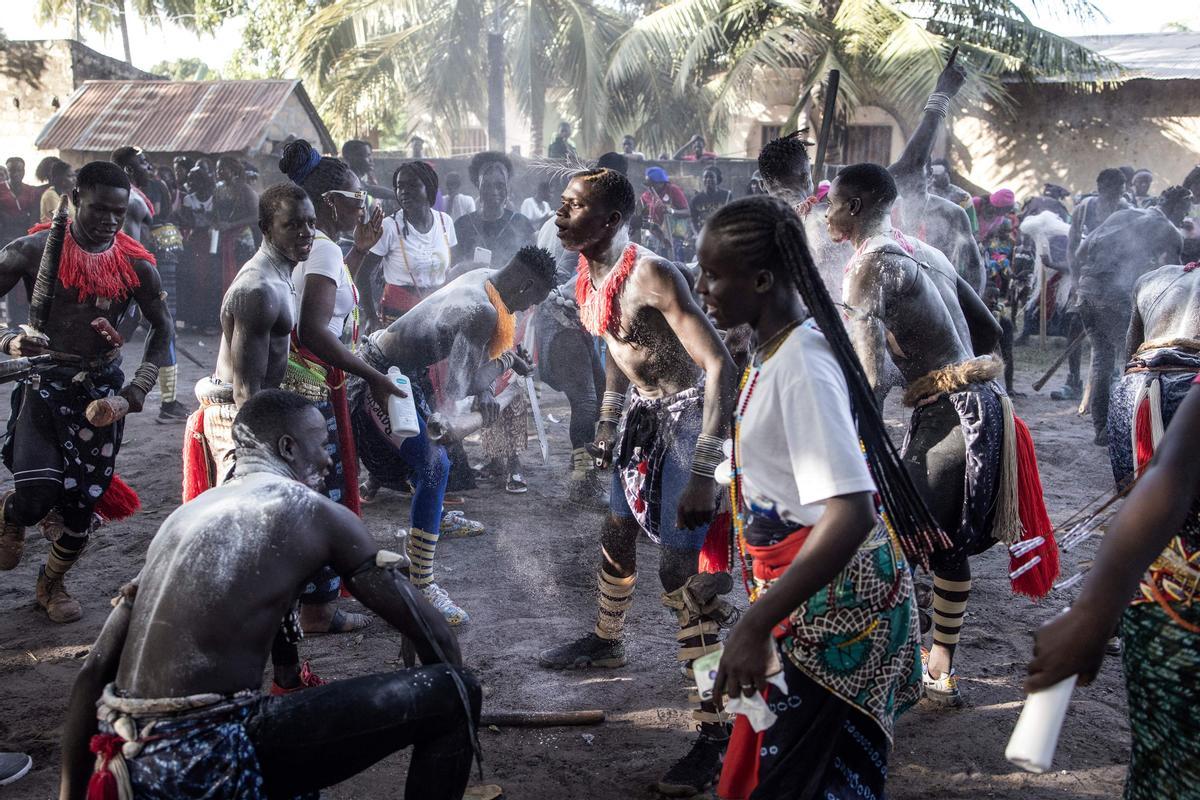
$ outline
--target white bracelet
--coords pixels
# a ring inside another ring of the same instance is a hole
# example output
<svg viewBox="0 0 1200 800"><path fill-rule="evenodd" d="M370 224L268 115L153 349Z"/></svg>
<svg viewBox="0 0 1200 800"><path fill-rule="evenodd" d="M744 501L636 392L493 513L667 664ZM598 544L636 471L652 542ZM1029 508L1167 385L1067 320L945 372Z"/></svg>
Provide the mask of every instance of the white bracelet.
<svg viewBox="0 0 1200 800"><path fill-rule="evenodd" d="M951 98L948 94L941 92L934 92L929 97L925 106L925 111L931 111L944 117L948 115L949 111Z"/></svg>

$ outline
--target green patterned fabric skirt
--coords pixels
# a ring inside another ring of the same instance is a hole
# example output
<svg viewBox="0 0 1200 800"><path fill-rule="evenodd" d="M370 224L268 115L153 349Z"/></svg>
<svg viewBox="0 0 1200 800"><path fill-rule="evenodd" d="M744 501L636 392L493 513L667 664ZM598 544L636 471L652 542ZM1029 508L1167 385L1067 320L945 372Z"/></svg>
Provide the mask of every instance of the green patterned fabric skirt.
<svg viewBox="0 0 1200 800"><path fill-rule="evenodd" d="M1144 603L1132 606L1124 612L1121 629L1124 645L1123 663L1126 679L1132 740L1131 758L1124 794L1125 800L1152 800L1200 798L1200 723L1195 712L1200 703L1200 635L1189 632L1172 620L1159 605ZM1173 609L1190 624L1200 625L1200 603L1189 605L1179 602Z"/></svg>

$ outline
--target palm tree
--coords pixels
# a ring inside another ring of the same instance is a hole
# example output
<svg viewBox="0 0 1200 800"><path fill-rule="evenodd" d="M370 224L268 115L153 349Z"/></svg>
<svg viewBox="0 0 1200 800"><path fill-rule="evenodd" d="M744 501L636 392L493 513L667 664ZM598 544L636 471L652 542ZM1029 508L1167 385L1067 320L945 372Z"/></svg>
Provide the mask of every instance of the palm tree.
<svg viewBox="0 0 1200 800"><path fill-rule="evenodd" d="M411 0L348 0L321 8L304 23L292 60L308 83L315 87L322 108L334 121L334 127L361 129L394 120L398 108L418 109L433 118L444 131L462 126L468 115L488 119L489 64L495 86L495 70L502 65L521 109L530 117L534 147L539 149L548 93L558 87L579 121L580 138L587 147L600 136L605 105L604 79L608 51L623 29L621 19L596 0L445 0L436 4ZM504 48L503 58L487 59L487 32L499 32Z"/></svg>
<svg viewBox="0 0 1200 800"><path fill-rule="evenodd" d="M82 42L83 25L104 35L115 28L120 30L126 63L132 63L129 37L126 0L39 0L39 17L44 21L57 20L69 17L73 19L75 40ZM132 6L142 19L154 23L160 23L165 17L192 30L211 32L225 18L244 10L242 0L133 0Z"/></svg>
<svg viewBox="0 0 1200 800"><path fill-rule="evenodd" d="M608 73L611 88L661 79L663 53L671 53L673 90L677 98L706 89L712 93L711 118L716 119L738 107L744 97L754 95L754 85L771 74L795 81L792 123L812 100L820 100L820 82L831 68L841 70L839 99L844 112L861 105L877 105L890 113L904 128L922 106L951 47L958 46L973 68L973 79L959 96L963 103L1005 102L1001 76L1016 75L1027 79L1060 74L1116 75L1115 67L1083 46L1035 26L1012 0L675 0L637 21L619 42ZM1044 0L1040 4L1082 19L1099 14L1091 0ZM683 130L655 132L679 142Z"/></svg>

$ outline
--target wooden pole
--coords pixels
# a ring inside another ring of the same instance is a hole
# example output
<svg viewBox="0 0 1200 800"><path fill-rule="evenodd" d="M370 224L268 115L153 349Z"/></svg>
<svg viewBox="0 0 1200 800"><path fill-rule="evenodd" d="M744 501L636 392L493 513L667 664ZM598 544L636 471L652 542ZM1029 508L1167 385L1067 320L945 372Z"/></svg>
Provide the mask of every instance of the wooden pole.
<svg viewBox="0 0 1200 800"><path fill-rule="evenodd" d="M836 108L836 101L840 78L840 71L836 70L830 70L826 86L826 93L823 114L817 147L816 159L813 173L814 183L819 183L824 177L824 166L827 153L828 143L832 130Z"/></svg>

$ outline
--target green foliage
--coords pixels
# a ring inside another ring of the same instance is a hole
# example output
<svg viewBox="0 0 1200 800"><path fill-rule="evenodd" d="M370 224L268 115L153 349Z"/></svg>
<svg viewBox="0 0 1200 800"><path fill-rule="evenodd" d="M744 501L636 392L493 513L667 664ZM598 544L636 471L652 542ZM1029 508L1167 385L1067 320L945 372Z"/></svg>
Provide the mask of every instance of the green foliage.
<svg viewBox="0 0 1200 800"><path fill-rule="evenodd" d="M219 80L221 75L210 67L205 62L198 58L182 58L171 61L162 61L152 67L149 71L155 74L174 80Z"/></svg>
<svg viewBox="0 0 1200 800"><path fill-rule="evenodd" d="M841 70L840 98L845 111L864 104L877 104L901 119L913 117L920 109L952 47L959 46L962 58L970 65L972 78L959 97L964 103L1004 102L1003 74L1023 77L1116 75L1115 67L1079 44L1036 27L1012 0L675 0L638 20L619 43L608 72L614 92L638 83L661 85L668 62L676 98L711 92L708 119L715 124L754 95L754 83L771 74L795 81L793 120L831 69ZM1042 4L1074 17L1087 18L1097 14L1091 0L1048 0ZM651 121L645 135L669 137L672 120Z"/></svg>

